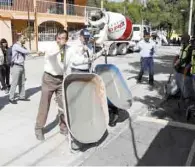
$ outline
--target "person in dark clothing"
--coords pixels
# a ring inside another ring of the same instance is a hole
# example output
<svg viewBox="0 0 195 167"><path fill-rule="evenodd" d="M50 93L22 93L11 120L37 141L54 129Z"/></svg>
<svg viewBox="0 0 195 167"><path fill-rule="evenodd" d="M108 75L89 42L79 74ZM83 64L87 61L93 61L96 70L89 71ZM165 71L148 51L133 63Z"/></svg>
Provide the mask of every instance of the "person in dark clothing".
<svg viewBox="0 0 195 167"><path fill-rule="evenodd" d="M192 55L192 51L195 50L195 46L193 41L190 42L190 37L187 33L183 35L181 40L182 44L182 46L179 55L177 55L177 59L174 64L175 69L176 73L176 83L182 94L182 96L185 102L185 104L188 104L191 100L195 99L195 96L193 86L193 79L191 73L191 65Z"/></svg>
<svg viewBox="0 0 195 167"><path fill-rule="evenodd" d="M6 85L4 80L4 76L3 78L5 71L4 73L5 69L4 71L4 65L3 67L4 63L4 55L2 50L0 47L0 78L1 86L1 90L5 90L6 89Z"/></svg>
<svg viewBox="0 0 195 167"><path fill-rule="evenodd" d="M7 53L8 45L7 40L3 38L3 39L0 40L1 56L0 71L0 79L2 87L1 90L5 90L6 95L9 91L9 66L6 64L7 60Z"/></svg>
<svg viewBox="0 0 195 167"><path fill-rule="evenodd" d="M7 40L3 38L2 40L1 38L0 44L4 57L3 72L3 77L5 85L4 90L5 88L6 93L8 93L10 88L10 66L7 61L8 59L7 54L8 48L8 44Z"/></svg>

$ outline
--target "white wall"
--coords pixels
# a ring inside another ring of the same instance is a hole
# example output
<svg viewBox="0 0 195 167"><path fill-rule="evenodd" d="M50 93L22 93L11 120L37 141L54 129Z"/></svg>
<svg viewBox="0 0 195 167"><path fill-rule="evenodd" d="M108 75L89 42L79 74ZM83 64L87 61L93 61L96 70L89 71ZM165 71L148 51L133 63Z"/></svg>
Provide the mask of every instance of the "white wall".
<svg viewBox="0 0 195 167"><path fill-rule="evenodd" d="M42 42L38 42L38 50L40 51L45 50L50 47L52 47L55 42L56 41L40 41ZM67 45L68 44L70 46L78 45L79 43L79 41L77 40L73 40L75 41L68 41Z"/></svg>
<svg viewBox="0 0 195 167"><path fill-rule="evenodd" d="M0 20L0 39L5 38L8 42L9 47L11 44L12 46L12 35L11 24L11 20Z"/></svg>

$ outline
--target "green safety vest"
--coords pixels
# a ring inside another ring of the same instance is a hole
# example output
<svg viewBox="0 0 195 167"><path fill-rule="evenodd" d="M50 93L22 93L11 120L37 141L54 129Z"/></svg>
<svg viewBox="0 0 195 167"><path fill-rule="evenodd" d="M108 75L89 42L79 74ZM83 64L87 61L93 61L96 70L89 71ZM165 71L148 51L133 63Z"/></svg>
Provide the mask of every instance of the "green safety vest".
<svg viewBox="0 0 195 167"><path fill-rule="evenodd" d="M188 53L188 50L191 45L190 43L183 51L183 47L180 51L180 56L179 57L181 63L183 59L184 60L186 57ZM187 65L185 63L181 65L181 67L185 67Z"/></svg>
<svg viewBox="0 0 195 167"><path fill-rule="evenodd" d="M191 65L191 74L195 74L195 50L192 51Z"/></svg>

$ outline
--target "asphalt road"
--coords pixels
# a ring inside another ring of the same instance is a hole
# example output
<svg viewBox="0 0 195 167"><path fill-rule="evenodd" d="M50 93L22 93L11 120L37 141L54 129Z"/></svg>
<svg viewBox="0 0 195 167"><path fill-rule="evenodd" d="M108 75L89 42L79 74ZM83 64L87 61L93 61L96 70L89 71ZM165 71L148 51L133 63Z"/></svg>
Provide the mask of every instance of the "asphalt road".
<svg viewBox="0 0 195 167"><path fill-rule="evenodd" d="M166 82L172 69L171 64L176 51L177 47L170 46L159 48L155 60L155 85L153 88L148 85L148 78L147 74L144 76L142 84L136 84L136 77L139 71L140 58L138 53L131 53L124 56L108 57L108 63L116 65L120 70L133 96L133 106L127 111L121 111L119 121L115 127L108 127L108 136L102 142L97 144L83 152L73 154L69 152L68 137L61 135L55 119L57 112L57 105L53 99L47 122L47 127L48 133L45 135L46 139L44 142L37 141L34 135L34 126L40 98L41 82L43 71L43 57L35 58L28 58L26 65L26 92L31 101L29 102L20 102L16 105L12 105L8 103L8 96L0 92L0 127L0 165L34 165L49 166L53 165L57 166L78 165L157 165L178 165L193 164L194 160L193 158L194 154L193 150L194 144L194 125L186 124L185 115L177 110L172 111L170 108L178 101L173 101L159 111L151 111L147 109L161 102L163 95L163 86ZM104 57L100 57L94 64L104 63Z"/></svg>

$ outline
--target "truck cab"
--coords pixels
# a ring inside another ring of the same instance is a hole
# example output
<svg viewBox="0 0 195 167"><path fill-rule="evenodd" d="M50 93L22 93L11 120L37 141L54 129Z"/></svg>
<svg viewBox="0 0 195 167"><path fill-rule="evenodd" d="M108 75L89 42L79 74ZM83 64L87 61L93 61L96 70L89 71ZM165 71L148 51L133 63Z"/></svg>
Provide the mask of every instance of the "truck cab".
<svg viewBox="0 0 195 167"><path fill-rule="evenodd" d="M142 39L143 39L144 33L144 31L151 32L151 27L147 25L135 24L133 24L133 32L132 39L131 40L137 43L138 42Z"/></svg>

